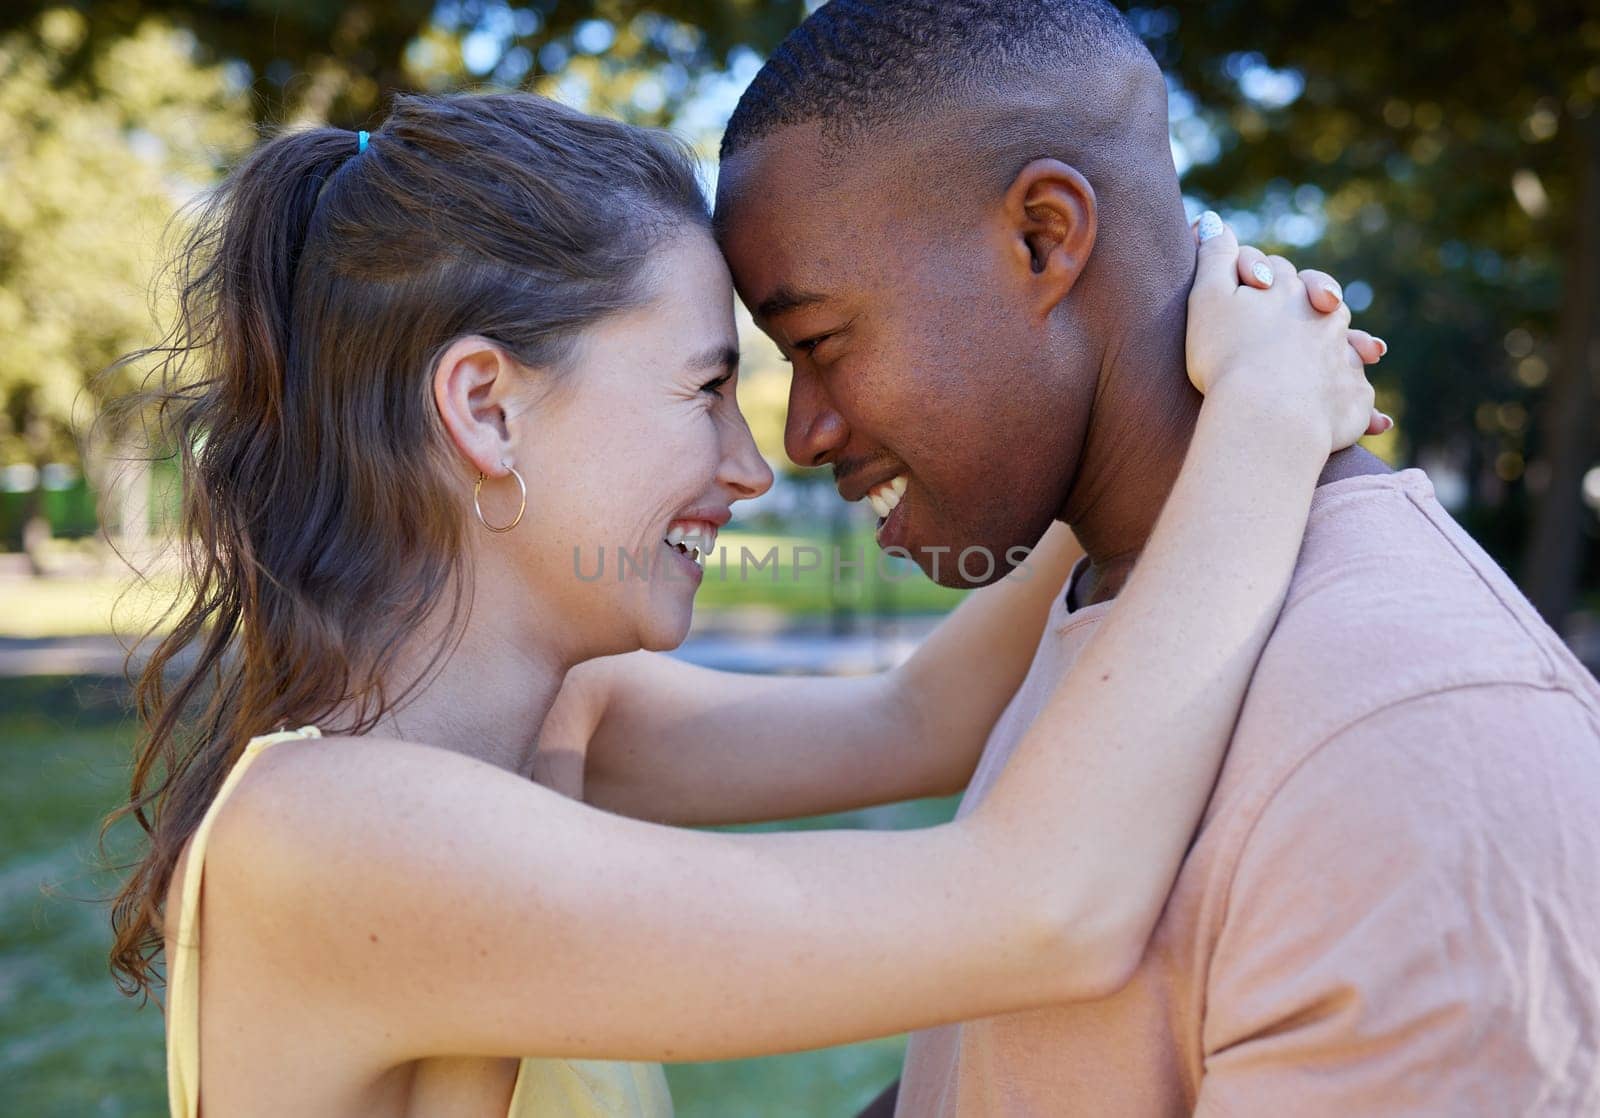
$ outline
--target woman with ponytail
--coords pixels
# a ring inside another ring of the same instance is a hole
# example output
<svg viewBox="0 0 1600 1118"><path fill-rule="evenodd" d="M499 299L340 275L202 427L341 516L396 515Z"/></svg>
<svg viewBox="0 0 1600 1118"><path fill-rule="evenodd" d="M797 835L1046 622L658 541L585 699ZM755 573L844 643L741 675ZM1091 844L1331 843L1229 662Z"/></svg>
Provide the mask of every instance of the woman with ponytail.
<svg viewBox="0 0 1600 1118"><path fill-rule="evenodd" d="M944 826L899 833L706 834L585 805L582 758L538 747L568 670L596 657L681 643L701 574L688 549L708 549L734 504L771 484L733 397L737 360L732 291L688 153L670 139L523 95L402 98L371 137L324 127L270 138L207 200L181 258L181 317L173 336L149 351L161 374L141 400L181 464L183 596L137 687L144 729L127 806L149 841L115 903L113 966L130 992L165 986L171 1113L215 1115L665 1115L672 1109L658 1063L803 1049L1109 992L1137 961L1209 791L1253 660L1279 607L1321 463L1368 429L1372 393L1347 342L1348 315L1308 312L1303 287L1240 287L1236 243L1220 224L1200 246L1189 370L1207 398L1187 465L1143 559L1109 618L980 809ZM1019 677L1070 549L1056 539L1050 576L978 591L950 623L999 665L958 700L992 718ZM800 681L807 708L827 717L878 717L857 681ZM733 780L721 789L728 819L781 813ZM774 721L794 717L793 692L768 691ZM787 759L804 786L806 757Z"/></svg>

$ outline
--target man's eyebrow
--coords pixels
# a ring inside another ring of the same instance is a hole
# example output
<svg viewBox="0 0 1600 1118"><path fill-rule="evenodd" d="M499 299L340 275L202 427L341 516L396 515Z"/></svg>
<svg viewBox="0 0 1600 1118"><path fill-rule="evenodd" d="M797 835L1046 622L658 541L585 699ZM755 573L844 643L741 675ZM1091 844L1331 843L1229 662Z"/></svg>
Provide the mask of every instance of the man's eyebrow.
<svg viewBox="0 0 1600 1118"><path fill-rule="evenodd" d="M781 286L754 308L754 316L763 319L778 315L806 306L825 301L828 297L824 294L797 290L787 286Z"/></svg>
<svg viewBox="0 0 1600 1118"><path fill-rule="evenodd" d="M742 355L736 346L716 346L697 355L690 360L687 367L691 369L716 369L737 370Z"/></svg>

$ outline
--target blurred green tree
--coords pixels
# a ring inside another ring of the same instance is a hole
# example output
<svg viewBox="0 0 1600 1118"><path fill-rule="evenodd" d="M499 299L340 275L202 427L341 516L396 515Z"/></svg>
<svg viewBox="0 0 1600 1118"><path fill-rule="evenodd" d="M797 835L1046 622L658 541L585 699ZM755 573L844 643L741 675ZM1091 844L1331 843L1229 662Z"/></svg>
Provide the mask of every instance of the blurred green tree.
<svg viewBox="0 0 1600 1118"><path fill-rule="evenodd" d="M0 351L0 464L33 466L36 476L48 462L76 462L75 435L90 432L104 394L122 390L121 382L96 376L120 355L151 340L150 293L160 235L176 205L215 178L218 153L235 153L247 145L254 134L235 87L220 67L196 65L191 35L149 22L94 57L94 94L62 77L88 33L89 22L79 13L61 9L42 15L25 31L0 35L0 162L6 186L0 193L0 328L8 342ZM109 479L121 432L109 431L110 443L87 448L90 465ZM138 504L148 486L125 486L128 529L137 534L144 524ZM35 544L44 529L35 488L25 537Z"/></svg>
<svg viewBox="0 0 1600 1118"><path fill-rule="evenodd" d="M395 90L522 85L645 123L665 123L741 49L753 70L755 50L770 48L803 14L802 0L571 4L546 0L519 7L494 2L321 4L254 0L238 3L95 0L77 5L26 0L0 8L0 159L8 184L0 206L0 320L12 344L0 359L0 465L78 461L73 434L91 431L101 398L127 385L95 375L120 354L153 340L145 292L161 261L159 232L174 209L216 179L224 164L250 144L257 126L323 120L355 126L377 118ZM135 532L144 521L142 479L129 477L106 504L111 529ZM0 539L38 541L46 528L37 489L22 514L29 528L0 524ZM102 488L114 487L117 431L108 445L88 448L88 467Z"/></svg>
<svg viewBox="0 0 1600 1118"><path fill-rule="evenodd" d="M354 128L381 117L392 92L420 88L457 89L477 82L542 90L569 73L612 84L595 105L656 124L672 118L702 74L725 69L738 50L768 51L804 16L805 0L531 0L517 5L500 0L368 0L334 4L311 0L244 0L223 4L207 0L84 0L74 7L88 16L87 31L66 61L66 77L93 85L96 59L154 16L191 31L210 59L244 66L256 120L273 123L312 119ZM60 6L60 0L13 0L0 11L0 30L32 31L40 14Z"/></svg>
<svg viewBox="0 0 1600 1118"><path fill-rule="evenodd" d="M1600 374L1600 11L1589 0L1475 0L1432 9L1390 0L1359 0L1337 5L1301 0L1226 0L1129 11L1160 61L1196 102L1195 163L1184 175L1185 191L1213 203L1265 216L1261 237L1301 262L1362 283L1351 304L1378 295L1361 320L1393 345L1376 378L1397 398L1410 460L1450 467L1467 478L1465 519L1481 540L1520 573L1529 596L1558 627L1572 606L1582 577L1593 585L1597 571L1596 518L1582 503L1583 476L1597 458L1596 382Z"/></svg>

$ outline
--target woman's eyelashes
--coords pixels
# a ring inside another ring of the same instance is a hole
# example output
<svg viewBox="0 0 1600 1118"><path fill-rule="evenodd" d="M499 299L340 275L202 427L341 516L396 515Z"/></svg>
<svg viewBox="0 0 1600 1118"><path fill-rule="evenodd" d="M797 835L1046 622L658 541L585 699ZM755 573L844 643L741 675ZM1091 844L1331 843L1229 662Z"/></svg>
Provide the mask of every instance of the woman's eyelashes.
<svg viewBox="0 0 1600 1118"><path fill-rule="evenodd" d="M722 389L732 380L734 375L731 371L701 385L701 391L721 399L723 395Z"/></svg>

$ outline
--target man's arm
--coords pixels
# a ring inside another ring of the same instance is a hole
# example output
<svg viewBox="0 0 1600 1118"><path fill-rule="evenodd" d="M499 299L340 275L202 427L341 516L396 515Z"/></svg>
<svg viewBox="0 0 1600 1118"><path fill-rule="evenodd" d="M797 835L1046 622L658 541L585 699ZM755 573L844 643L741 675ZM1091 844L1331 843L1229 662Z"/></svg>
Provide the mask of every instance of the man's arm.
<svg viewBox="0 0 1600 1118"><path fill-rule="evenodd" d="M1201 1118L1270 1114L1341 1115L1600 1114L1600 1065L1593 1042L1600 1024L1600 839L1592 822L1600 811L1599 746L1588 713L1568 694L1523 685L1466 687L1408 701L1373 714L1321 746L1274 794L1242 849L1210 963L1204 1031L1205 1068L1196 1113Z"/></svg>
<svg viewBox="0 0 1600 1118"><path fill-rule="evenodd" d="M851 678L804 678L748 675L703 669L659 654L635 653L582 664L570 674L544 729L540 750L543 765L582 764L586 801L617 813L684 826L789 818L959 791L971 775L991 728L1025 675L1052 603L1081 551L1067 527L1057 524L1048 532L1021 572L969 595L904 664L884 674Z"/></svg>

